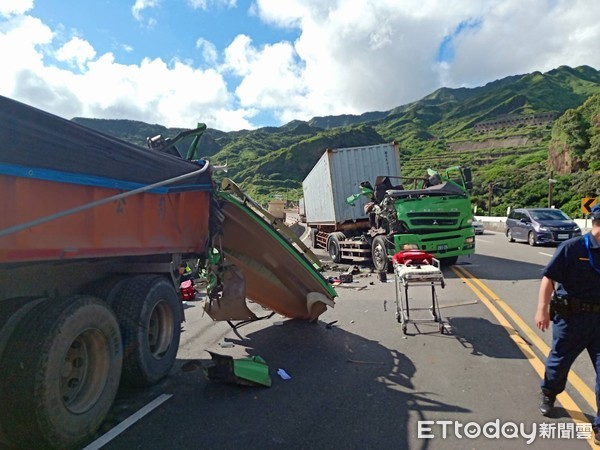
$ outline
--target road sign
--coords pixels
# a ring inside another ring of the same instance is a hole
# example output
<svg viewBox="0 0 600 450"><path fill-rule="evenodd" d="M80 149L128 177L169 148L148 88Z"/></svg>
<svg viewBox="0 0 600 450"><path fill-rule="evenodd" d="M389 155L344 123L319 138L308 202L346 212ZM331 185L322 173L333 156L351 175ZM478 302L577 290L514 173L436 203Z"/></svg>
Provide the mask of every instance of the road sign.
<svg viewBox="0 0 600 450"><path fill-rule="evenodd" d="M597 203L597 198L582 198L581 207L581 209L582 213L586 214L590 214L591 212L592 207Z"/></svg>

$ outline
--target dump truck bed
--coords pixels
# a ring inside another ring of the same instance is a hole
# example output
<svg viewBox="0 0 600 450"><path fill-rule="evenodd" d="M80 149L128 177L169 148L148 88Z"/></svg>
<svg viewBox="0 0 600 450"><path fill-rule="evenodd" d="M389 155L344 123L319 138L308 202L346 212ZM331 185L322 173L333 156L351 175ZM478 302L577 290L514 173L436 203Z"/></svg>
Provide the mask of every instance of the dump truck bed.
<svg viewBox="0 0 600 450"><path fill-rule="evenodd" d="M201 169L201 165L125 142L4 97L0 97L0 187L3 213L0 217L0 232L75 208ZM196 176L142 193L16 231L0 235L0 262L19 262L61 259L170 253L200 252L206 247L210 199L212 188L211 174L207 171Z"/></svg>

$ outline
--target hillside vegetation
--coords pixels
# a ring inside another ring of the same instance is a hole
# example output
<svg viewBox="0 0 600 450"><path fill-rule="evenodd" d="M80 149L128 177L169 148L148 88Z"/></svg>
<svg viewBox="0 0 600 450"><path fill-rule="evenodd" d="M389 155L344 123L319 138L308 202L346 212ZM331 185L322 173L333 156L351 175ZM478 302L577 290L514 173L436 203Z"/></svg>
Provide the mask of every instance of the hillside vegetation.
<svg viewBox="0 0 600 450"><path fill-rule="evenodd" d="M298 200L302 195L301 183L326 148L338 148L398 141L400 145L402 168L404 176L420 176L428 167L440 169L454 165L470 165L474 175L473 203L478 215L505 215L508 206L547 206L549 202L575 217L580 217L581 197L597 197L600 192L600 71L587 66L573 68L562 66L548 72L510 76L478 88L440 89L418 101L383 112L313 118L307 122L294 121L282 126L230 132L208 129L201 140L201 154L215 164L228 164L228 176L242 186L251 196L264 203L277 194L289 200ZM170 138L182 130L124 120L103 120L75 118L78 123L144 146L147 138L159 134ZM177 146L184 157L187 153L186 142Z"/></svg>

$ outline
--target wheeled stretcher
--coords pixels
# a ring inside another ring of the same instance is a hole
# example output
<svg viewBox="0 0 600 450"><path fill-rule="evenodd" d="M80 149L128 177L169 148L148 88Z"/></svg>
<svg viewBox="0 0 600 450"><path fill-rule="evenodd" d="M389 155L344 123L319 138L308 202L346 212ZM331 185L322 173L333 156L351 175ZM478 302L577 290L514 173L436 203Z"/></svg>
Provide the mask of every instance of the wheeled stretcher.
<svg viewBox="0 0 600 450"><path fill-rule="evenodd" d="M436 286L446 287L439 261L430 254L422 251L409 250L400 252L392 257L396 292L396 319L401 324L403 333L407 334L407 323L412 322L430 322L437 323L439 332L444 334L445 326L439 307L436 290ZM431 290L431 305L427 307L411 307L410 303L409 290L410 286L429 286ZM429 311L429 315L426 319L421 315L417 318L411 317L411 311Z"/></svg>

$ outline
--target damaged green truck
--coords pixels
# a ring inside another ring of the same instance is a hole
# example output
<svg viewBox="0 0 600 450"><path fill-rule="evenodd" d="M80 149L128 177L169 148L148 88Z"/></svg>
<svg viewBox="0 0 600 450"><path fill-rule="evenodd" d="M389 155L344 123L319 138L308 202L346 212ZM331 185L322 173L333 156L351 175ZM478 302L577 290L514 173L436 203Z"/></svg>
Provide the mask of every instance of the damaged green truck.
<svg viewBox="0 0 600 450"><path fill-rule="evenodd" d="M415 179L403 178L401 174L399 148L396 142L378 145L335 149L327 149L303 182L304 207L313 247L326 249L335 263L343 261L373 263L375 269L381 272L391 269L391 255L403 250L418 249L432 254L445 265L455 264L459 256L473 254L475 250L475 239L471 223L472 217L469 191L472 185L470 168L455 166L439 172L429 169L426 177Z"/></svg>

